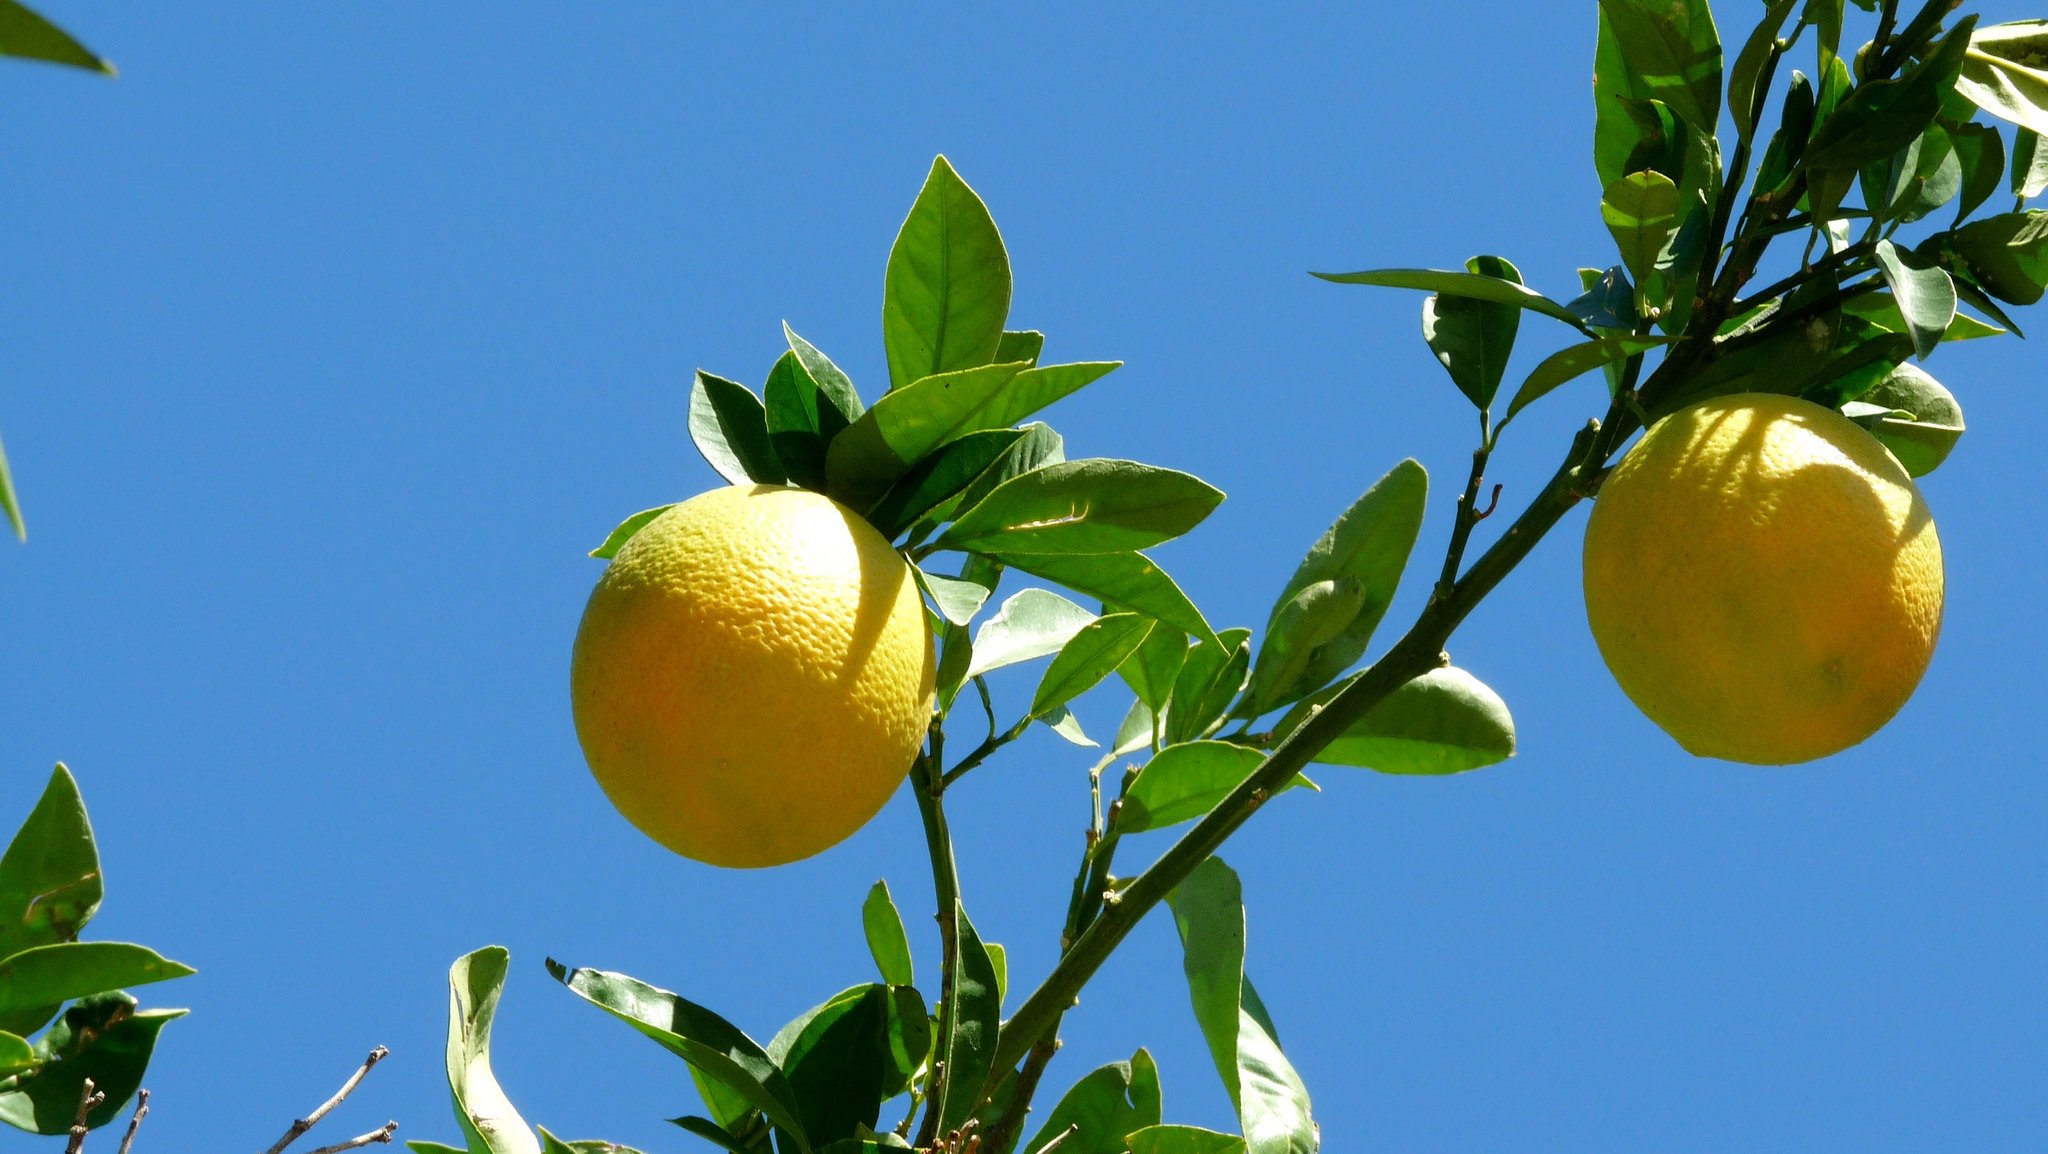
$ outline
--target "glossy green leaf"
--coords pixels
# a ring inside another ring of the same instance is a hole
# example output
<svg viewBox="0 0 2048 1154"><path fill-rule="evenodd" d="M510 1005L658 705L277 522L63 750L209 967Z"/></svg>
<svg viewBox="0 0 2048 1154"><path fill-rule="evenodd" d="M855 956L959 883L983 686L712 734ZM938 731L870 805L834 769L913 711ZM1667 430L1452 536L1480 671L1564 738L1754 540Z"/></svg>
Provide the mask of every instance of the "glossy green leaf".
<svg viewBox="0 0 2048 1154"><path fill-rule="evenodd" d="M1904 150L1884 162L1865 169L1861 175L1865 199L1877 220L1904 222L1918 220L1955 198L1962 188L1962 165L1955 153L1952 139L1944 128L1934 124Z"/></svg>
<svg viewBox="0 0 2048 1154"><path fill-rule="evenodd" d="M1038 718L1054 732L1072 744L1084 748L1099 748L1099 743L1088 737L1076 716L1064 706L1058 706Z"/></svg>
<svg viewBox="0 0 2048 1154"><path fill-rule="evenodd" d="M1800 4L1802 0L1767 0L1766 12L1747 38L1728 72L1728 101L1730 114L1735 123L1740 140L1752 139L1754 125L1760 121L1768 95L1763 86L1763 71L1770 58L1772 47L1792 10Z"/></svg>
<svg viewBox="0 0 2048 1154"><path fill-rule="evenodd" d="M2016 131L2009 188L2016 198L2029 201L2048 190L2048 147L2042 147L2040 134L2027 129Z"/></svg>
<svg viewBox="0 0 2048 1154"><path fill-rule="evenodd" d="M1152 619L1134 612L1112 612L1086 624L1063 645L1047 669L1034 694L1030 713L1035 717L1046 718L1105 679L1139 648L1156 626Z"/></svg>
<svg viewBox="0 0 2048 1154"><path fill-rule="evenodd" d="M1156 1065L1147 1050L1140 1048L1129 1061L1103 1065L1083 1077L1054 1106L1036 1135L1021 1147L1032 1154L1053 1146L1059 1154L1123 1154L1127 1149L1125 1135L1160 1123L1162 1100Z"/></svg>
<svg viewBox="0 0 2048 1154"><path fill-rule="evenodd" d="M1722 52L1707 0L1600 0L1601 17L1626 63L1628 94L1636 98L1661 100L1694 127L1711 133L1719 123L1722 67ZM1603 177L1603 183L1610 183L1614 177Z"/></svg>
<svg viewBox="0 0 2048 1154"><path fill-rule="evenodd" d="M111 64L88 49L69 34L17 0L0 0L0 54L76 67L112 76L116 72Z"/></svg>
<svg viewBox="0 0 2048 1154"><path fill-rule="evenodd" d="M1130 552L1072 555L1044 554L997 554L1002 563L1120 608L1140 613L1183 632L1214 643L1216 636L1203 616L1169 575L1142 553Z"/></svg>
<svg viewBox="0 0 2048 1154"><path fill-rule="evenodd" d="M1184 967L1197 1020L1239 1118L1248 1154L1314 1154L1319 1143L1306 1088L1280 1049L1264 1014L1253 1012L1257 1002L1244 975L1246 923L1239 878L1220 858L1211 857L1195 868L1168 899L1184 948Z"/></svg>
<svg viewBox="0 0 2048 1154"><path fill-rule="evenodd" d="M416 1154L466 1154L465 1149L438 1142L426 1140L408 1140L405 1144L408 1150L412 1151Z"/></svg>
<svg viewBox="0 0 2048 1154"><path fill-rule="evenodd" d="M19 505L9 465L5 454L4 445L0 445L0 509L18 540L26 541L25 525Z"/></svg>
<svg viewBox="0 0 2048 1154"><path fill-rule="evenodd" d="M1097 615L1059 595L1043 589L1027 588L1008 598L976 633L973 645L974 657L966 676L970 679L1004 667L1057 653L1080 630L1097 619Z"/></svg>
<svg viewBox="0 0 2048 1154"><path fill-rule="evenodd" d="M181 1009L138 1010L135 998L122 992L109 992L75 1002L35 1045L40 1064L34 1069L0 1079L0 1122L45 1135L64 1133L73 1125L88 1077L106 1100L87 1114L87 1125L95 1129L116 1119L140 1085L163 1025L187 1012Z"/></svg>
<svg viewBox="0 0 2048 1154"><path fill-rule="evenodd" d="M1804 157L1809 168L1853 171L1888 158L1910 146L1940 115L1944 95L1954 88L1975 16L1960 21L1927 59L1910 68L1897 78L1859 83L1820 124Z"/></svg>
<svg viewBox="0 0 2048 1154"><path fill-rule="evenodd" d="M1145 1127L1126 1136L1129 1154L1245 1154L1245 1141L1239 1136L1186 1125L1167 1124Z"/></svg>
<svg viewBox="0 0 2048 1154"><path fill-rule="evenodd" d="M1952 393L1916 365L1900 365L1845 410L1893 453L1910 475L1917 477L1933 472L1944 461L1965 430L1963 414Z"/></svg>
<svg viewBox="0 0 2048 1154"><path fill-rule="evenodd" d="M792 484L820 491L825 487L827 444L855 419L819 388L793 351L783 354L771 371L763 390L766 424L774 454Z"/></svg>
<svg viewBox="0 0 2048 1154"><path fill-rule="evenodd" d="M816 387L821 410L827 407L842 420L841 427L857 420L864 415L864 407L850 378L821 351L794 331L785 320L782 327L786 341L800 368ZM837 431L827 423L820 426L829 440Z"/></svg>
<svg viewBox="0 0 2048 1154"><path fill-rule="evenodd" d="M1470 674L1455 667L1442 667L1402 685L1314 757L1320 763L1368 768L1393 775L1444 775L1484 767L1511 758L1515 751L1515 729L1507 706L1492 690ZM1280 727L1285 733L1306 714L1299 710Z"/></svg>
<svg viewBox="0 0 2048 1154"><path fill-rule="evenodd" d="M1904 334L1887 331L1860 318L1831 313L1792 325L1770 324L1768 315L1759 319L1755 335L1742 340L1693 375L1686 388L1658 403L1649 414L1654 419L1698 400L1745 391L1769 391L1802 396L1850 372L1879 362L1899 362L1912 354L1912 339Z"/></svg>
<svg viewBox="0 0 2048 1154"><path fill-rule="evenodd" d="M1130 657L1118 669L1119 675L1132 690L1139 703L1147 707L1148 713L1157 714L1168 702L1175 682L1188 653L1187 635L1180 630L1161 627L1153 630Z"/></svg>
<svg viewBox="0 0 2048 1154"><path fill-rule="evenodd" d="M1678 229L1680 204L1677 186L1668 176L1654 172L1637 172L1605 186L1601 204L1602 217L1614 239L1624 264L1639 283L1651 275L1664 248Z"/></svg>
<svg viewBox="0 0 2048 1154"><path fill-rule="evenodd" d="M862 919L866 941L883 980L890 985L909 986L914 984L914 970L910 948L900 915L885 881L878 879L863 902Z"/></svg>
<svg viewBox="0 0 2048 1154"><path fill-rule="evenodd" d="M1262 641L1252 678L1253 700L1257 714L1270 710L1298 685L1304 670L1318 649L1339 637L1354 622L1366 603L1365 585L1359 578L1347 576L1313 582L1299 591L1275 613L1267 636Z"/></svg>
<svg viewBox="0 0 2048 1154"><path fill-rule="evenodd" d="M2003 182L2006 168L2006 154L2002 136L1993 126L1971 123L1950 127L1951 144L1960 166L1962 177L1957 203L1956 222L1961 222L1994 195Z"/></svg>
<svg viewBox="0 0 2048 1154"><path fill-rule="evenodd" d="M550 959L546 965L551 975L581 997L623 1021L670 1052L682 1058L707 1079L726 1088L752 1108L760 1110L777 1126L794 1136L799 1149L809 1150L801 1127L797 1099L787 1080L762 1048L724 1018L677 995L621 974L579 968L572 971ZM721 1112L708 1093L707 1101L716 1116Z"/></svg>
<svg viewBox="0 0 2048 1154"><path fill-rule="evenodd" d="M1289 604L1308 587L1322 581L1356 580L1362 592L1361 607L1341 633L1316 646L1288 686L1260 699L1261 708L1274 708L1327 683L1361 657L1394 596L1420 529L1427 500L1427 475L1420 463L1408 458L1391 469L1358 498L1314 544L1280 592L1269 615L1259 654L1259 663L1287 661L1277 650L1287 642L1279 637L1279 623Z"/></svg>
<svg viewBox="0 0 2048 1154"><path fill-rule="evenodd" d="M991 363L1002 339L1012 293L1010 263L1001 237L983 201L940 155L934 164L891 249L885 276L883 332L892 389L932 375Z"/></svg>
<svg viewBox="0 0 2048 1154"><path fill-rule="evenodd" d="M1526 287L1495 277L1466 272L1422 269L1379 269L1345 273L1311 273L1316 277L1334 283L1410 289L1513 305L1549 316L1580 328L1579 319L1564 306Z"/></svg>
<svg viewBox="0 0 2048 1154"><path fill-rule="evenodd" d="M1521 307L1462 296L1437 294L1424 299L1422 326L1424 339L1459 389L1481 410L1488 409L1498 389L1515 342L1522 311ZM1468 273L1494 277L1520 285L1523 280L1518 270L1503 257L1480 255L1465 262Z"/></svg>
<svg viewBox="0 0 2048 1154"><path fill-rule="evenodd" d="M1048 465L1064 462L1064 442L1058 433L1043 423L1035 422L1023 427L1023 437L971 482L957 499L941 507L929 516L940 522L961 511L974 508L996 488L1016 477Z"/></svg>
<svg viewBox="0 0 2048 1154"><path fill-rule="evenodd" d="M57 764L40 798L0 858L0 958L36 946L72 940L98 909L103 893L99 861L88 817L76 783L67 767Z"/></svg>
<svg viewBox="0 0 2048 1154"><path fill-rule="evenodd" d="M96 994L190 975L196 971L139 945L119 942L72 942L53 943L24 949L0 961L0 1030L23 1035L42 1026L63 1002Z"/></svg>
<svg viewBox="0 0 2048 1154"><path fill-rule="evenodd" d="M913 575L926 598L937 610L941 617L954 625L963 626L969 624L993 591L979 583L929 572L918 566L913 566Z"/></svg>
<svg viewBox="0 0 2048 1154"><path fill-rule="evenodd" d="M1941 341L1956 316L1957 296L1950 275L1939 267L1910 264L1888 240L1879 240L1875 250L1876 262L1906 323L1917 354L1923 361Z"/></svg>
<svg viewBox="0 0 2048 1154"><path fill-rule="evenodd" d="M612 530L598 547L590 551L589 556L601 559L609 559L615 556L624 545L655 519L676 505L672 503L636 512L628 517Z"/></svg>
<svg viewBox="0 0 2048 1154"><path fill-rule="evenodd" d="M39 1064L40 1060L31 1044L24 1038L15 1034L0 1032L0 1078L8 1077L30 1069Z"/></svg>
<svg viewBox="0 0 2048 1154"><path fill-rule="evenodd" d="M889 986L873 984L848 989L793 1020L766 1045L767 1054L782 1069L797 1101L805 1135L816 1145L856 1136L863 1127L871 1131L879 1118L880 1104L902 1090L902 1077L891 1043L892 998Z"/></svg>
<svg viewBox="0 0 2048 1154"><path fill-rule="evenodd" d="M768 1154L772 1146L765 1138L757 1145L748 1143L710 1119L691 1115L670 1119L673 1124L734 1154Z"/></svg>
<svg viewBox="0 0 2048 1154"><path fill-rule="evenodd" d="M449 972L451 995L445 1069L458 1120L470 1154L540 1154L540 1143L506 1096L492 1070L490 1058L491 1031L509 963L508 951L496 946L479 949L455 961Z"/></svg>
<svg viewBox="0 0 2048 1154"><path fill-rule="evenodd" d="M1035 330L1005 331L999 340L993 363L1003 363L1015 361L1025 361L1036 364L1043 350L1044 334Z"/></svg>
<svg viewBox="0 0 2048 1154"><path fill-rule="evenodd" d="M984 948L989 958L994 978L998 1007L1003 1002L1006 996L1008 980L1007 953L1005 946L994 942L983 942Z"/></svg>
<svg viewBox="0 0 2048 1154"><path fill-rule="evenodd" d="M1888 332L1904 334L1909 326L1889 293L1872 293L1858 296L1843 305L1844 313L1864 320ZM1945 342L1965 341L2007 334L2005 329L1959 312L1942 338Z"/></svg>
<svg viewBox="0 0 2048 1154"><path fill-rule="evenodd" d="M2040 301L2048 284L2048 210L2030 210L1990 217L1970 223L1948 235L1948 246L1984 289L1997 299L2015 304L2030 305Z"/></svg>
<svg viewBox="0 0 2048 1154"><path fill-rule="evenodd" d="M1166 746L1143 767L1125 795L1114 827L1119 833L1132 834L1160 829L1204 816L1265 762L1265 755L1257 749L1221 741L1199 740Z"/></svg>
<svg viewBox="0 0 2048 1154"><path fill-rule="evenodd" d="M1990 26L1974 31L1955 89L1989 113L2040 134L2048 134L2048 20L2035 19Z"/></svg>
<svg viewBox="0 0 2048 1154"><path fill-rule="evenodd" d="M941 446L968 433L1010 425L990 408L998 395L1027 367L1023 362L979 366L925 377L887 393L831 442L827 455L828 489L835 497L856 508L865 508L914 466Z"/></svg>
<svg viewBox="0 0 2048 1154"><path fill-rule="evenodd" d="M1669 342L1669 337L1624 335L1604 337L1565 348L1547 358L1536 366L1518 389L1500 423L1502 428L1522 410L1565 383L1596 368L1621 361Z"/></svg>
<svg viewBox="0 0 2048 1154"><path fill-rule="evenodd" d="M1044 466L1006 481L957 518L940 540L942 546L1008 556L1031 553L1110 553L1146 548L1185 534L1222 503L1223 493L1190 474L1121 460L1087 459Z"/></svg>
<svg viewBox="0 0 2048 1154"><path fill-rule="evenodd" d="M543 1154L642 1154L634 1148L603 1140L579 1140L565 1141L552 1134L545 1127L537 1127Z"/></svg>
<svg viewBox="0 0 2048 1154"><path fill-rule="evenodd" d="M895 539L922 519L949 504L1028 435L1024 430L1004 429L971 433L951 442L913 466L867 509L865 516L886 538Z"/></svg>
<svg viewBox="0 0 2048 1154"><path fill-rule="evenodd" d="M1214 731L1248 684L1251 655L1248 629L1234 628L1218 632L1219 644L1197 642L1189 651L1175 682L1165 719L1165 738L1169 744L1193 740Z"/></svg>
<svg viewBox="0 0 2048 1154"><path fill-rule="evenodd" d="M694 444L714 470L730 483L784 483L788 478L770 443L765 406L746 386L699 370L694 375L689 402L688 426Z"/></svg>
<svg viewBox="0 0 2048 1154"><path fill-rule="evenodd" d="M936 628L939 653L935 690L936 703L941 713L950 709L960 688L964 685L972 658L972 636L965 627L942 621ZM962 566L960 579L973 582L993 591L1000 582L1003 569L1001 564L987 558L969 555Z"/></svg>
<svg viewBox="0 0 2048 1154"><path fill-rule="evenodd" d="M958 963L948 1011L942 1019L951 1025L947 1036L939 1040L940 1056L947 1074L943 1086L943 1101L938 1104L941 1134L956 1130L977 1106L976 1098L991 1069L1000 1022L1001 998L996 970L988 952L963 909L956 904Z"/></svg>

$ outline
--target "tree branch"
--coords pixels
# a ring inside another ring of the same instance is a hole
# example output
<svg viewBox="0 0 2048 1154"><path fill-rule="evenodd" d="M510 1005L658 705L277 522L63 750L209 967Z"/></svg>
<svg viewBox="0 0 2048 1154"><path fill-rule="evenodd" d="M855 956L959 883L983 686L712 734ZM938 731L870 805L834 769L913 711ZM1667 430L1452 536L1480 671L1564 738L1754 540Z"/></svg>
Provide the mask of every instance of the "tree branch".
<svg viewBox="0 0 2048 1154"><path fill-rule="evenodd" d="M139 1089L137 1096L137 1104L118 1150L118 1154L130 1154L136 1134L143 1119L147 1116L150 1091L146 1089Z"/></svg>
<svg viewBox="0 0 2048 1154"><path fill-rule="evenodd" d="M399 1124L394 1120L375 1130L361 1135L344 1142L316 1149L308 1154L337 1154L375 1143L390 1143Z"/></svg>
<svg viewBox="0 0 2048 1154"><path fill-rule="evenodd" d="M70 1129L66 1154L80 1154L89 1130L88 1119L89 1113L105 1101L105 1094L96 1090L94 1081L87 1077L82 1084L81 1096L74 1123Z"/></svg>
<svg viewBox="0 0 2048 1154"><path fill-rule="evenodd" d="M281 1138L268 1149L265 1154L279 1154L313 1127L350 1095L377 1064L389 1054L388 1049L380 1045L374 1048L362 1064L347 1080L336 1093L305 1118L294 1121ZM390 1141L390 1132L397 1127L394 1121L383 1131L384 1137L380 1139L367 1134L349 1144L329 1148L333 1150L347 1149L373 1141ZM317 1150L314 1154L326 1154Z"/></svg>

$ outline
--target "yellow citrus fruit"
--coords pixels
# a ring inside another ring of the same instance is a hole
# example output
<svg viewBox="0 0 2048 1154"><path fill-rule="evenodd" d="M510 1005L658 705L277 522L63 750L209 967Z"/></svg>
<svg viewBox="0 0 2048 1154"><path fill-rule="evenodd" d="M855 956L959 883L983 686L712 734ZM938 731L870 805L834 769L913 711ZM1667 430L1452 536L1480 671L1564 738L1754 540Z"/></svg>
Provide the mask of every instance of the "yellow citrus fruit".
<svg viewBox="0 0 2048 1154"><path fill-rule="evenodd" d="M1787 764L1819 758L1859 743L1887 722L1909 698L1929 663L1939 629L1945 592L1941 548L1927 506L1908 474L1878 441L1837 411L1781 395L1741 394L1698 403L1656 422L1607 477L1593 506L1583 549L1587 615L1601 654L1625 692L1648 717L1694 754L1758 764Z"/></svg>
<svg viewBox="0 0 2048 1154"><path fill-rule="evenodd" d="M906 562L865 520L823 495L793 487L732 486L700 495L664 511L622 546L592 592L575 641L570 686L577 733L590 768L612 803L639 829L678 854L721 866L762 868L814 855L850 836L879 810L907 774L929 722L936 666L924 609Z"/></svg>

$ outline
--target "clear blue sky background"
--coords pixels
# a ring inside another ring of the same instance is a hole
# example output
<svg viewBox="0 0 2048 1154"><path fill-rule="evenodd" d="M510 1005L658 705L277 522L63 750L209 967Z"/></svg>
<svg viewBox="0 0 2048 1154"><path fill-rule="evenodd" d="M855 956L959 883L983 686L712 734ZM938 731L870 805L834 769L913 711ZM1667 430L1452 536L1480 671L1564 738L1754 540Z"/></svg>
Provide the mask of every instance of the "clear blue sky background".
<svg viewBox="0 0 2048 1154"><path fill-rule="evenodd" d="M1014 15L908 5L847 15L704 5L51 5L50 11L122 67L119 81L21 64L1 68L0 419L32 528L28 546L0 545L0 811L12 825L59 758L77 769L103 843L110 898L89 936L145 941L201 972L147 998L195 1010L164 1035L141 1151L262 1148L381 1042L395 1055L322 1131L329 1142L397 1117L404 1137L455 1138L440 1067L448 961L492 941L515 954L496 1050L501 1078L532 1122L664 1152L699 1144L660 1120L695 1107L681 1065L552 984L543 957L626 970L714 1005L757 1035L869 972L857 904L875 877L891 880L933 970L923 846L906 794L849 844L780 872L722 873L666 855L610 812L581 764L567 709L567 649L598 563L583 556L622 515L714 484L683 433L693 366L759 383L789 320L877 390L881 267L932 154L945 151L994 208L1017 269L1014 321L1048 332L1048 355L1129 365L1051 414L1076 454L1124 456L1195 471L1231 494L1209 524L1161 556L1218 623L1258 623L1307 544L1381 471L1414 454L1436 478L1420 557L1438 557L1475 422L1419 340L1414 295L1314 283L1305 269L1453 263L1482 250L1510 255L1539 289L1570 295L1577 265L1612 263L1590 164L1592 2L1532 4L1069 8ZM1972 431L1927 488L1949 559L1946 634L1920 694L1877 739L1820 765L1764 770L1691 760L1632 710L1604 672L1582 621L1575 514L1453 643L1516 710L1523 753L1506 766L1449 780L1398 780L1338 769L1272 807L1226 849L1250 898L1250 961L1334 1151L2014 1149L2048 1129L2039 1073L2048 1059L2048 787L2040 768L2044 487L2038 483L2040 347L2011 341L1942 348L1930 368L1962 397ZM1083 822L1087 757L1040 733L952 795L970 909L1025 983L1048 967ZM1145 1043L1160 1057L1170 1118L1228 1126L1228 1106L1193 1026L1169 921L1153 917L1085 995L1050 1090ZM1528 497L1600 390L1588 377L1520 421L1500 462L1508 506ZM1525 320L1523 367L1565 336ZM1084 701L1089 727L1112 729L1121 700ZM1738 36L1757 4L1725 0L1724 36ZM1414 573L1390 626L1420 603ZM1997 1L1988 20L2043 14Z"/></svg>

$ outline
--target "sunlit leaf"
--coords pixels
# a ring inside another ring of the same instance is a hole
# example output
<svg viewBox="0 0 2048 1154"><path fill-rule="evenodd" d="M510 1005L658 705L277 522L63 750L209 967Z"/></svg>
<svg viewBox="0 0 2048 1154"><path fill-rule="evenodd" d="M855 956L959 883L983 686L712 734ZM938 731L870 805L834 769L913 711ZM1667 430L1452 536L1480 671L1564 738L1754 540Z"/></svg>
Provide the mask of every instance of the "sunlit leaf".
<svg viewBox="0 0 2048 1154"><path fill-rule="evenodd" d="M1011 268L1001 237L982 199L957 175L945 157L939 156L891 248L885 276L883 332L892 389L932 375L991 363L1001 342L1011 299Z"/></svg>

